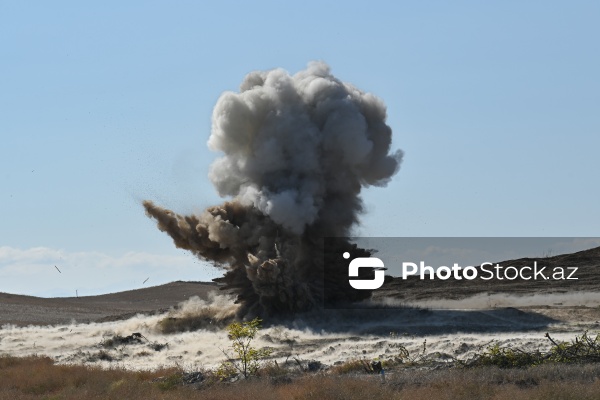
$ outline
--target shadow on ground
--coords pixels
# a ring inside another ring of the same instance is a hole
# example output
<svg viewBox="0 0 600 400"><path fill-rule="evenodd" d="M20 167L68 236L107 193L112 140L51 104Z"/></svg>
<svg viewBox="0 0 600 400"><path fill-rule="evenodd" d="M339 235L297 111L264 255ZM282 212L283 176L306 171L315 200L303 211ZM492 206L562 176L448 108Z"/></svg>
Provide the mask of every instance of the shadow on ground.
<svg viewBox="0 0 600 400"><path fill-rule="evenodd" d="M560 322L549 317L533 312L527 312L512 308L502 308L486 310L438 310L414 308L387 308L385 309L350 309L322 310L298 315L294 318L272 321L274 324L283 325L293 328L336 333L343 332L362 334L369 334L386 335L392 332L420 335L424 334L467 333L479 332L484 333L545 330L550 324Z"/></svg>

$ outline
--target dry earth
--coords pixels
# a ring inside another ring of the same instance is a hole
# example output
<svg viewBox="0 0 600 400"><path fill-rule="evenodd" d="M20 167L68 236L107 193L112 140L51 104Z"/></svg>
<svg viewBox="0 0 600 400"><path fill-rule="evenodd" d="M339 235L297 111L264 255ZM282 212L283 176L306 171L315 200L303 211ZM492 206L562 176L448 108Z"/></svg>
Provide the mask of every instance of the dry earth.
<svg viewBox="0 0 600 400"><path fill-rule="evenodd" d="M386 282L382 288L375 293L377 297L390 297L404 301L431 299L463 299L484 293L490 295L497 293L505 293L515 296L524 296L554 293L600 292L600 247L578 252L534 259L526 258L497 262L504 267L512 266L517 267L532 266L535 260L539 269L545 267L543 274L549 278L554 268L562 268L565 272L565 279L572 271L574 280L555 280L551 279L543 280L540 274L537 279L524 280L519 278L513 280L499 280L495 279L487 280L476 279L471 281L450 279L446 280L421 280L411 276L405 280L398 278ZM479 276L488 276L481 272Z"/></svg>
<svg viewBox="0 0 600 400"><path fill-rule="evenodd" d="M414 308L393 308L381 310L330 310L302 315L286 321L270 321L256 342L260 346L268 346L274 349L273 357L281 363L290 362L292 354L306 360L319 360L327 366L358 358L371 359L393 357L399 347L405 347L413 354L421 354L426 341L426 356L446 360L453 357L468 358L492 342L528 350L543 349L551 345L544 336L547 331L557 340L569 341L586 331L596 335L600 330L600 248L583 252L547 258L549 266L578 266L580 281L546 283L521 281L506 282L493 285L473 283L465 288L449 281L426 282L394 280L376 293L375 300L395 304L401 303L418 306ZM0 293L0 353L22 356L34 354L46 354L61 363L90 363L110 368L117 364L132 369L153 369L180 363L213 367L223 360L222 350L231 345L224 330L214 329L163 335L157 327L166 316L182 315L211 307L216 310L231 309L232 299L211 296L219 291L215 284L196 282L174 282L166 285L98 296L48 299ZM169 343L163 351L148 351L146 343L103 350L101 343L115 335L127 335L139 331L152 342ZM110 353L111 361L99 359L99 350ZM510 265L519 265L531 260L511 260Z"/></svg>
<svg viewBox="0 0 600 400"><path fill-rule="evenodd" d="M413 278L405 280L397 278L386 282L382 288L374 292L374 300L390 299L410 304L420 304L433 309L490 309L510 306L531 311L536 310L545 315L559 315L563 317L594 313L590 310L576 311L600 303L600 247L575 253L544 258L543 262L549 272L554 267L570 268L577 267L576 281L565 280L561 281L541 280L485 281L479 280L469 281L445 280L423 281ZM139 313L163 312L192 297L208 298L208 293L219 290L215 283L178 281L169 284L122 292L95 296L58 298L46 298L0 293L0 325L9 324L17 326L67 324L75 320L79 322L99 322L126 318ZM532 264L532 259L525 258L501 262L501 265L523 266ZM562 311L551 312L550 309L571 310L566 313ZM518 301L506 301L513 296L518 296Z"/></svg>
<svg viewBox="0 0 600 400"><path fill-rule="evenodd" d="M16 326L69 324L74 320L78 322L100 322L127 318L139 313L151 313L164 311L194 296L206 299L209 292L217 290L216 284L211 283L178 281L169 284L122 292L95 296L56 298L42 298L4 293L0 293L0 325L11 324Z"/></svg>

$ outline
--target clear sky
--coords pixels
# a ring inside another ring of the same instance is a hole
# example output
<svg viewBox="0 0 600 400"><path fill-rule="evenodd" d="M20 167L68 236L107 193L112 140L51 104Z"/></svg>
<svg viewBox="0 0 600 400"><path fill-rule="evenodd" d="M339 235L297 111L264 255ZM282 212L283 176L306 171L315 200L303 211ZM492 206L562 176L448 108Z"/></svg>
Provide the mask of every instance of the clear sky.
<svg viewBox="0 0 600 400"><path fill-rule="evenodd" d="M294 74L312 60L326 61L336 76L382 98L388 106L388 124L394 129L394 147L406 151L402 169L386 189L372 188L363 193L368 211L356 233L365 236L599 236L600 214L600 156L600 51L600 1L253 1L174 1L30 2L0 0L0 291L47 296L86 295L141 287L176 280L209 280L221 273L180 250L145 216L140 200L149 199L179 212L193 212L220 201L207 177L210 162L218 156L206 148L213 105L224 90L236 90L244 75L253 70L281 67Z"/></svg>

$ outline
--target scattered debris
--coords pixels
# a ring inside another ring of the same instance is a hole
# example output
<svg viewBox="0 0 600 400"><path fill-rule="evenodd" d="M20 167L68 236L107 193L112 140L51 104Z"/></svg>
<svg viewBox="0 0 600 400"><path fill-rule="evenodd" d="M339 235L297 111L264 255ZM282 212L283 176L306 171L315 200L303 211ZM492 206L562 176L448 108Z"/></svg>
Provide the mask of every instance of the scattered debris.
<svg viewBox="0 0 600 400"><path fill-rule="evenodd" d="M165 343L151 342L153 343L149 343L148 346L149 347L155 351L160 351L164 349L166 346L168 349L168 343L169 342Z"/></svg>
<svg viewBox="0 0 600 400"><path fill-rule="evenodd" d="M87 356L87 361L91 362L102 361L107 361L111 362L115 360L115 358L105 350L101 350L96 353L92 354L88 353Z"/></svg>
<svg viewBox="0 0 600 400"><path fill-rule="evenodd" d="M373 373L377 373L378 374L382 372L383 370L383 369L381 361L375 361L371 362L371 369Z"/></svg>
<svg viewBox="0 0 600 400"><path fill-rule="evenodd" d="M183 384L192 384L201 383L205 378L204 374L201 372L187 372L189 373L184 373L182 377Z"/></svg>
<svg viewBox="0 0 600 400"><path fill-rule="evenodd" d="M128 345L143 344L145 340L149 348L155 351L160 351L168 347L168 343L150 342L145 336L138 332L135 332L130 335L126 336L115 335L111 338L104 340L100 345L101 347L108 348L114 348L121 345Z"/></svg>
<svg viewBox="0 0 600 400"><path fill-rule="evenodd" d="M101 343L101 346L107 348L112 348L120 345L139 344L143 343L142 338L149 342L148 339L144 337L141 333L135 332L128 336L124 336L116 335L109 339L108 339Z"/></svg>
<svg viewBox="0 0 600 400"><path fill-rule="evenodd" d="M319 361L309 361L307 365L307 368L308 372L315 372L319 371L322 367L323 366L321 362Z"/></svg>

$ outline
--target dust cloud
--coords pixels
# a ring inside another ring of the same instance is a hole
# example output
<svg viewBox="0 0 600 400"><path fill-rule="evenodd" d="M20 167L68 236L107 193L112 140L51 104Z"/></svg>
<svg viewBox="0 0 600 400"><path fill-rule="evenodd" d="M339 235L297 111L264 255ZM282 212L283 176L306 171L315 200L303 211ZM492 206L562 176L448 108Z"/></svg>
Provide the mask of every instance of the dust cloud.
<svg viewBox="0 0 600 400"><path fill-rule="evenodd" d="M317 360L327 366L346 361L360 359L377 359L386 360L397 355L399 346L405 347L412 355L420 355L442 361L457 358L465 360L480 352L492 343L516 347L528 351L549 349L550 345L543 332L550 332L555 339L569 341L586 330L598 330L597 316L593 308L580 309L581 315L575 316L571 307L555 307L553 313L561 313L565 317L562 321L548 319L514 309L448 310L414 309L397 309L393 312L368 317L379 310L353 310L346 320L340 310L331 313L329 323L320 327L297 318L294 323L282 324L274 323L261 329L254 343L259 347L268 347L274 350L271 359L284 366L288 362L294 364L293 357L304 361ZM188 370L216 367L227 358L222 352L230 349L231 343L225 329L204 329L166 334L161 331L161 323L164 319L215 313L214 317L231 317L235 307L229 297L212 295L207 301L194 297L165 313L156 315L138 315L130 319L98 323L72 323L67 325L18 327L10 325L0 327L0 353L15 356L46 355L59 364L81 364L112 368L118 367L134 370L153 370L163 367L178 366ZM140 332L144 339L138 343L105 346L115 335L125 336ZM357 325L355 312L364 312L361 323ZM596 293L581 294L587 299ZM531 299L521 299L528 303L536 303ZM540 303L549 300L540 298Z"/></svg>
<svg viewBox="0 0 600 400"><path fill-rule="evenodd" d="M225 270L224 277L216 279L229 291L235 293L239 317L289 315L320 307L325 302L348 302L367 299L371 293L354 291L347 283L347 261L342 258L343 251L350 251L353 257L368 257L371 253L345 242L334 248L323 248L324 237L348 237L364 209L360 194L363 188L371 186L385 187L399 168L403 154L401 150L391 151L392 130L386 123L386 107L382 100L334 77L324 62L311 62L306 69L292 75L281 69L252 72L245 77L238 92L226 92L221 95L213 111L209 148L224 154L211 165L209 176L218 193L229 200L220 205L210 207L198 215L180 215L146 200L143 204L148 216L156 220L158 228L171 236L176 246L190 251L201 259L211 261Z"/></svg>

